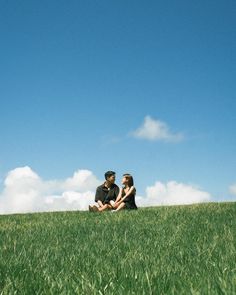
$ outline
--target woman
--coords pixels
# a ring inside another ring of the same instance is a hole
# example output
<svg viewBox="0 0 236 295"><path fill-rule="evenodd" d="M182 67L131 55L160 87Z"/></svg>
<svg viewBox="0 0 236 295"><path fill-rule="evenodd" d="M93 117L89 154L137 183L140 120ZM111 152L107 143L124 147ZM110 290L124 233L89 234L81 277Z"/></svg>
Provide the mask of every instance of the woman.
<svg viewBox="0 0 236 295"><path fill-rule="evenodd" d="M111 204L114 210L111 212L115 212L124 209L137 209L135 202L136 188L135 190L133 178L130 174L124 174L122 180L122 185L124 185L125 186L121 188L118 196L115 202L112 202L111 200Z"/></svg>

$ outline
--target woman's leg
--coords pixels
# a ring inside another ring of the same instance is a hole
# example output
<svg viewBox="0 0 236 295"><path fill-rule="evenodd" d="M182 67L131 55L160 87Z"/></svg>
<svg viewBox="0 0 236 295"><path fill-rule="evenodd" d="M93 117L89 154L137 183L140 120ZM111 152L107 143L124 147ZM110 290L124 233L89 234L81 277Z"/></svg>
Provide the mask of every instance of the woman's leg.
<svg viewBox="0 0 236 295"><path fill-rule="evenodd" d="M124 209L125 205L125 203L123 202L121 203L120 203L116 210L117 211L122 210L120 209Z"/></svg>
<svg viewBox="0 0 236 295"><path fill-rule="evenodd" d="M115 202L112 207L115 209L117 209L120 205L121 203L122 205L123 201L117 201L119 202Z"/></svg>

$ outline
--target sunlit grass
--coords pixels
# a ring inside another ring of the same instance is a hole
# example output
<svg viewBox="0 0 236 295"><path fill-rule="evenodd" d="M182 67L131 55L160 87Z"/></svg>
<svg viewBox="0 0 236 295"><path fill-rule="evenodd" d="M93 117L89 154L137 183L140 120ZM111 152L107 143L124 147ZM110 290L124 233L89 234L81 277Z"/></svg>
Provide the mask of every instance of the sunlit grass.
<svg viewBox="0 0 236 295"><path fill-rule="evenodd" d="M43 213L33 214L0 216L0 294L173 294L236 294L236 203L211 203L197 205L147 208L129 212L125 211L117 213L106 212L102 214L96 213L80 212Z"/></svg>

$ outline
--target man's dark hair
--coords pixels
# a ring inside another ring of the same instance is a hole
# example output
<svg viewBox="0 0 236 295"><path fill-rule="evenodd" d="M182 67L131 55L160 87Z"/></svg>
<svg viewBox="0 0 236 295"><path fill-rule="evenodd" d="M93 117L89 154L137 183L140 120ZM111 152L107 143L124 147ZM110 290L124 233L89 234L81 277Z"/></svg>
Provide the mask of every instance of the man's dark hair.
<svg viewBox="0 0 236 295"><path fill-rule="evenodd" d="M104 176L105 176L106 181L107 179L108 178L111 176L117 174L113 171L107 171Z"/></svg>

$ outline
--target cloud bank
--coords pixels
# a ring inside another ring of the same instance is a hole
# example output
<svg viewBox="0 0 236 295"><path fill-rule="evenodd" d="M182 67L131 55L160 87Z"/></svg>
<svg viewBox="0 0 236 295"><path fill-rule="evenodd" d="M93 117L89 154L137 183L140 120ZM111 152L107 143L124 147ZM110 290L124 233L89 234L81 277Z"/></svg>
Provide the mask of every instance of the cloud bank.
<svg viewBox="0 0 236 295"><path fill-rule="evenodd" d="M205 202L210 201L211 197L210 193L205 192L194 186L176 182L177 181L171 181L166 183L157 182L152 186L148 186L146 189L146 197L137 197L137 204L140 206L147 206L168 205L172 205L189 204Z"/></svg>
<svg viewBox="0 0 236 295"><path fill-rule="evenodd" d="M235 195L236 195L236 184L234 184L230 186L229 189L230 194Z"/></svg>
<svg viewBox="0 0 236 295"><path fill-rule="evenodd" d="M0 214L34 212L49 211L72 210L86 210L89 204L94 202L94 192L96 188L101 182L95 177L91 171L87 170L79 170L75 172L73 176L64 180L43 181L30 167L26 166L26 167L17 168L9 172L5 180L3 192L0 195Z"/></svg>
<svg viewBox="0 0 236 295"><path fill-rule="evenodd" d="M178 142L184 139L183 134L179 133L172 133L166 123L159 120L155 120L149 116L146 116L142 125L136 130L132 132L132 136L136 138L149 140L152 141L159 141L174 142Z"/></svg>
<svg viewBox="0 0 236 295"><path fill-rule="evenodd" d="M55 211L78 210L87 210L89 204L93 204L96 187L102 183L90 170L78 170L70 177L64 180L55 180L45 181L35 172L30 167L26 166L17 168L9 172L6 177L4 183L4 188L0 195L0 214L22 213L33 212ZM203 191L195 187L173 181L165 183L157 182L152 186L146 187L146 196L136 196L137 206L175 205L176 204L188 204L209 201L211 197L209 193Z"/></svg>

